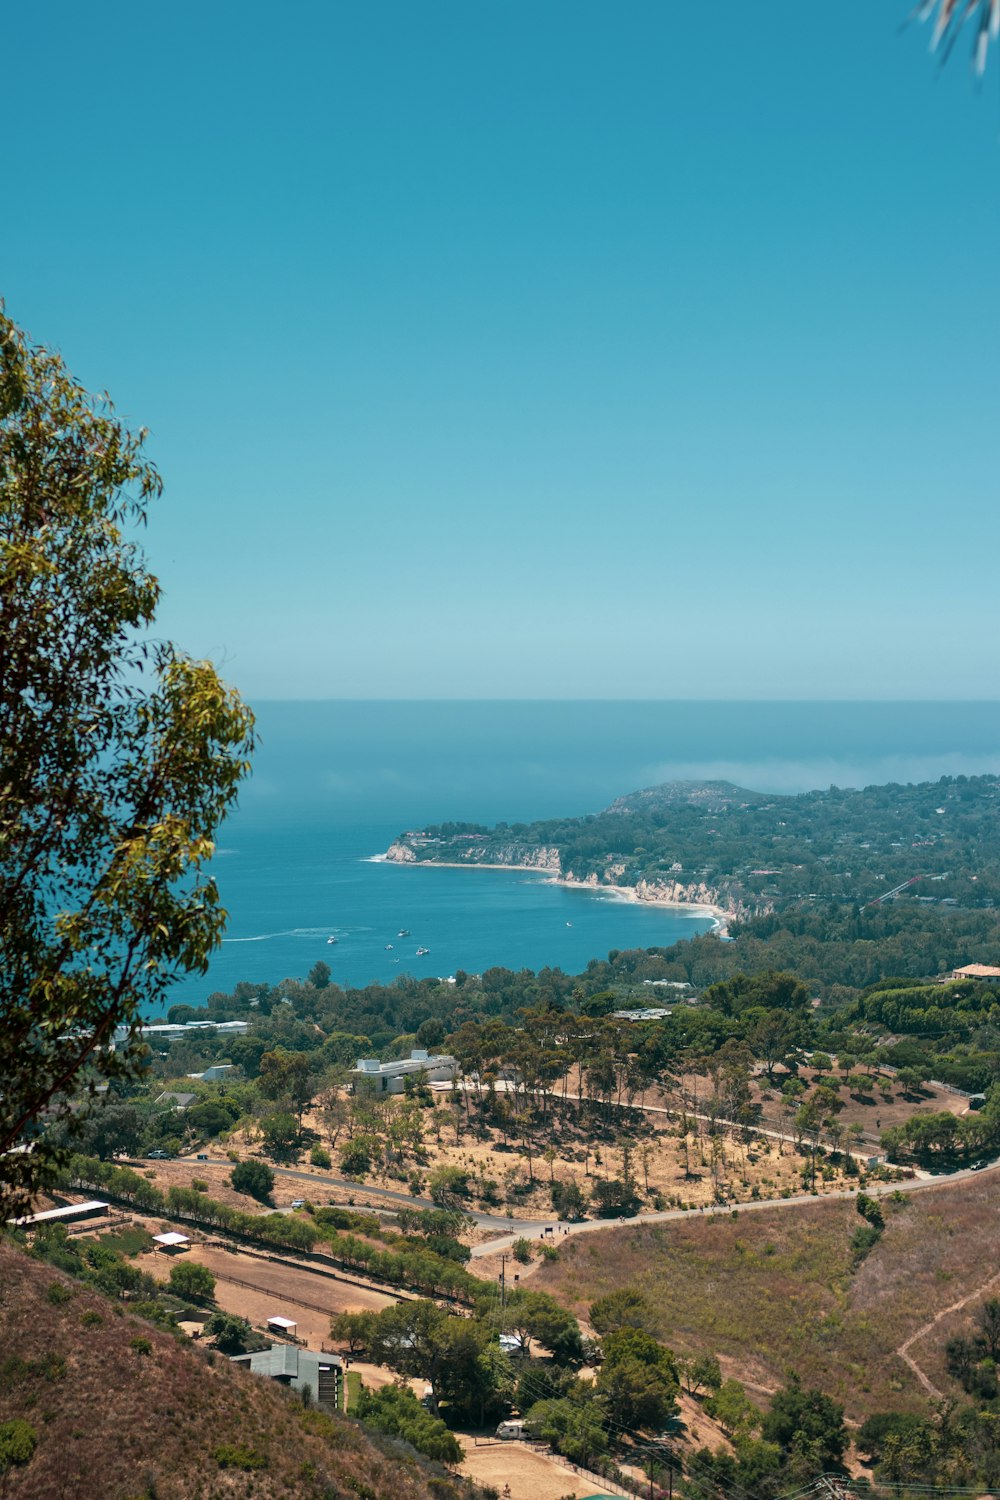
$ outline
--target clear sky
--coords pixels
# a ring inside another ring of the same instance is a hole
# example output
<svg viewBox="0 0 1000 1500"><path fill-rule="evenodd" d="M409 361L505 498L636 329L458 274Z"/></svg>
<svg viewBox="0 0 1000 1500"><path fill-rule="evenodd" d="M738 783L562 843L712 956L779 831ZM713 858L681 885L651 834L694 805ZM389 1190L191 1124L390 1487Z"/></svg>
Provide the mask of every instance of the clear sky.
<svg viewBox="0 0 1000 1500"><path fill-rule="evenodd" d="M3 206L0 210L0 284L11 315L150 433L167 488L146 543L165 588L162 629L194 653L213 655L249 697L998 697L1000 56L976 88L963 41L944 73L927 56L927 28L897 32L911 2L477 0L72 4L48 0L5 13Z"/></svg>

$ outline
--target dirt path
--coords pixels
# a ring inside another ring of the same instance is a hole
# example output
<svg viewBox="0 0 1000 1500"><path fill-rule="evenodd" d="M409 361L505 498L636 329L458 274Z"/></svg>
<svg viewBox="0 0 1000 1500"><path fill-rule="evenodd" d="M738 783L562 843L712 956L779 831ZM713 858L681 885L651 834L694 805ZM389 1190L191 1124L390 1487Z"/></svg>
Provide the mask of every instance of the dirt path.
<svg viewBox="0 0 1000 1500"><path fill-rule="evenodd" d="M914 1344L932 1331L941 1320L950 1315L963 1309L966 1305L982 1296L1000 1281L1000 1272L996 1272L985 1282L948 1307L941 1310L930 1320L910 1336L894 1351L905 1362L920 1384L933 1399L945 1400L945 1394L938 1389L912 1357L909 1351Z"/></svg>

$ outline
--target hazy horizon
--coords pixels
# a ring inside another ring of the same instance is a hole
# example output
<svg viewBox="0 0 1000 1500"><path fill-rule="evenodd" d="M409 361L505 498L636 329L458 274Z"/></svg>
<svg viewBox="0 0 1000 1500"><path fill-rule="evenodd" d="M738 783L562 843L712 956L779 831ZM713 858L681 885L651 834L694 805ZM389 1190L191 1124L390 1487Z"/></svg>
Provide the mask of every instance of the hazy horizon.
<svg viewBox="0 0 1000 1500"><path fill-rule="evenodd" d="M167 486L143 540L165 590L157 629L195 655L212 657L249 698L987 700L996 689L996 600L981 565L1000 543L998 430L993 409L1000 288L980 263L1000 234L994 89L977 90L958 54L945 69L928 56L929 26L900 30L911 2L725 7L638 4L613 12L595 0L483 7L402 4L204 7L182 0L164 12L54 2L7 15L9 117L25 123L7 160L3 287L9 313L149 435ZM78 142L98 142L102 191L75 162Z"/></svg>

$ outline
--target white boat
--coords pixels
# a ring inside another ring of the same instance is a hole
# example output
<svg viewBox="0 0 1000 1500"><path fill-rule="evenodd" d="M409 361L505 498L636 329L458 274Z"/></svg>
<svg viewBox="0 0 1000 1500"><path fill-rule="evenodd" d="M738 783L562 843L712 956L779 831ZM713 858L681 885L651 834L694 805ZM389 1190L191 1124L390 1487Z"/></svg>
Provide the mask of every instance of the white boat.
<svg viewBox="0 0 1000 1500"><path fill-rule="evenodd" d="M407 937L411 936L411 932L407 929L400 929L397 934L398 937Z"/></svg>
<svg viewBox="0 0 1000 1500"><path fill-rule="evenodd" d="M390 943L385 945L385 951L392 951L394 946L394 945Z"/></svg>
<svg viewBox="0 0 1000 1500"><path fill-rule="evenodd" d="M334 945L338 943L339 939L335 936L329 936L327 939L327 945Z"/></svg>
<svg viewBox="0 0 1000 1500"><path fill-rule="evenodd" d="M430 952L429 948L425 947L419 947L416 951L416 956L425 956Z"/></svg>

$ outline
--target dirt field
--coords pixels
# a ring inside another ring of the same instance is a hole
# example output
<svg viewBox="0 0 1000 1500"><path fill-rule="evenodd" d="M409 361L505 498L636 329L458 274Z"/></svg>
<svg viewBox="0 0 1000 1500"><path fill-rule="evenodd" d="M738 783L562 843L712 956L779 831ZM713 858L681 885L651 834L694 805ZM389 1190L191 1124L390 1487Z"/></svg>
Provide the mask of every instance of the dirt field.
<svg viewBox="0 0 1000 1500"><path fill-rule="evenodd" d="M315 1349L330 1344L329 1327L331 1315L341 1312L376 1311L393 1303L392 1296L313 1273L307 1269L286 1267L237 1251L195 1242L183 1256L206 1266L217 1277L216 1302L222 1310L247 1318L255 1327L263 1327L268 1316L281 1315L298 1322L297 1336ZM136 1263L160 1280L167 1280L173 1259L155 1251L139 1257ZM254 1283L259 1290L239 1286L226 1277Z"/></svg>
<svg viewBox="0 0 1000 1500"><path fill-rule="evenodd" d="M601 1490L592 1478L579 1475L564 1463L549 1455L537 1452L517 1442L493 1442L477 1447L473 1438L456 1433L463 1446L465 1457L458 1471L480 1484L491 1486L502 1493L505 1485L510 1485L511 1500L560 1500L566 1496L585 1497L611 1492Z"/></svg>

